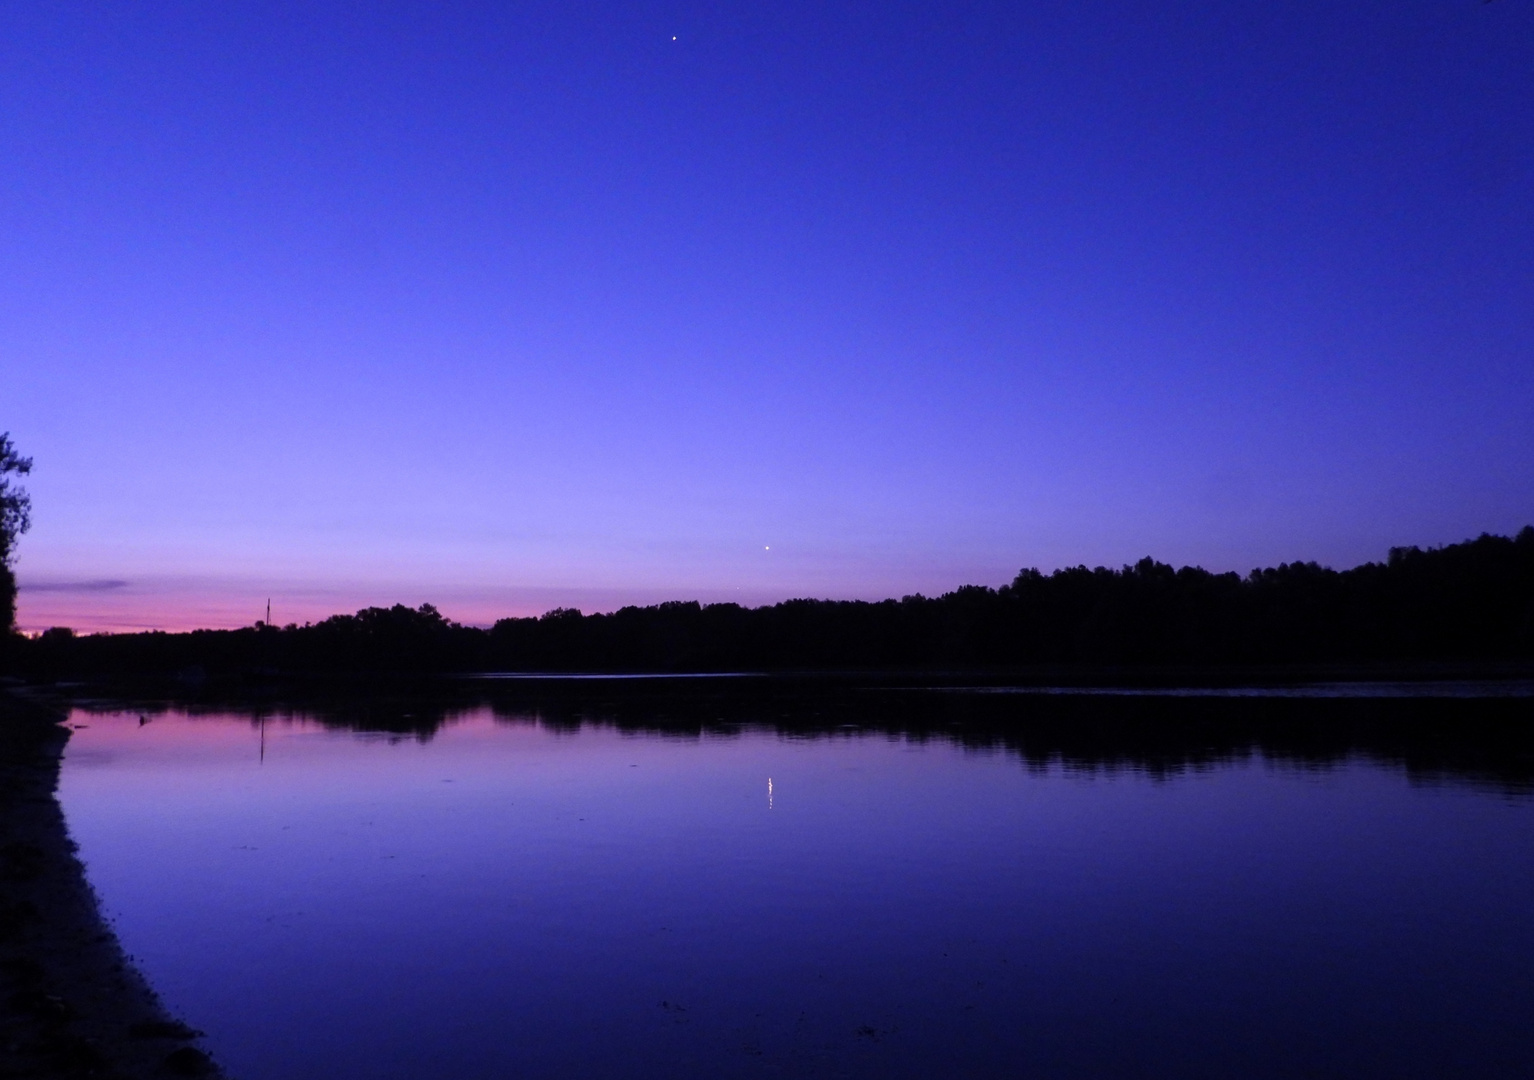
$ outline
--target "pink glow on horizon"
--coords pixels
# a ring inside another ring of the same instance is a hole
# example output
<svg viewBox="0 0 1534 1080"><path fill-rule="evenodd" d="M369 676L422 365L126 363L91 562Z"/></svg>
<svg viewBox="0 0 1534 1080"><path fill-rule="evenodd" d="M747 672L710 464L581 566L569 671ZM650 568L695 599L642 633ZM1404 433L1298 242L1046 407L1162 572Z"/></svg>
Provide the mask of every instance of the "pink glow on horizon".
<svg viewBox="0 0 1534 1080"><path fill-rule="evenodd" d="M279 625L311 623L371 606L434 604L447 619L468 625L487 626L502 618L535 616L557 607L576 607L588 614L679 599L695 599L703 603L734 602L753 607L777 602L788 597L763 590L544 587L436 588L367 585L298 588L274 586L266 590L253 585L216 582L82 583L76 587L23 587L18 596L17 626L24 634L37 634L51 627L68 627L79 633L183 632L198 629L231 629L249 626L266 618L268 598L272 623Z"/></svg>

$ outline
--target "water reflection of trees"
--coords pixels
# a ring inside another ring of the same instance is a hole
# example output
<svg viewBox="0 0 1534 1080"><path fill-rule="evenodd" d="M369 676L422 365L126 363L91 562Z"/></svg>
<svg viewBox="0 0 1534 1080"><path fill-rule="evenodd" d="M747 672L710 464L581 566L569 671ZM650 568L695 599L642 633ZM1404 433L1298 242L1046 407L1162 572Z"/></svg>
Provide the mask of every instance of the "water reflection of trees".
<svg viewBox="0 0 1534 1080"><path fill-rule="evenodd" d="M193 714L246 714L252 723L314 722L335 729L428 740L441 729L488 708L497 721L568 733L591 727L688 740L762 732L813 740L880 736L920 743L939 742L975 751L1013 753L1030 770L1062 769L1080 773L1132 772L1165 779L1259 756L1291 768L1321 770L1361 758L1403 769L1414 781L1469 784L1534 794L1534 699L1176 697L969 693L948 689L774 680L536 681L499 683L468 680L383 690L349 686L265 697L180 696L131 706L146 712L172 707Z"/></svg>

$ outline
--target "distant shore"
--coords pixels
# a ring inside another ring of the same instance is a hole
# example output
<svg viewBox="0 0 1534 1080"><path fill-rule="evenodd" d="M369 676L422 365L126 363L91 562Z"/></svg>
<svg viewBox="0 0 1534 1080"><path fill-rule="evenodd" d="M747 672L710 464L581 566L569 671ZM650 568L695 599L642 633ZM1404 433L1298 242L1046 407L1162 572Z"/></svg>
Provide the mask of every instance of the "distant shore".
<svg viewBox="0 0 1534 1080"><path fill-rule="evenodd" d="M7 689L0 689L0 1004L0 1075L48 1078L144 1078L182 1076L219 1077L222 1073L193 1041L197 1033L170 1017L142 977L135 971L102 914L70 838L56 792L63 751L70 735L62 710Z"/></svg>
<svg viewBox="0 0 1534 1080"><path fill-rule="evenodd" d="M1357 678L1421 678L1414 671L1480 668L1513 670L1534 663L1534 525L1512 537L1487 535L1438 549L1392 548L1387 561L1336 571L1311 563L1286 563L1241 576L1143 559L1132 566L1025 570L1001 587L969 585L933 598L915 594L878 601L794 599L762 607L680 600L604 613L558 607L536 618L504 618L487 628L455 623L430 604L367 608L311 624L276 626L264 621L236 629L79 635L63 626L12 641L11 672L34 681L226 677L284 678L354 674L588 673L909 672L1063 672L1071 678L1141 672L1197 672L1228 681L1246 681L1250 672L1314 669L1404 672L1401 676L1360 674Z"/></svg>
<svg viewBox="0 0 1534 1080"><path fill-rule="evenodd" d="M1289 688L1345 684L1423 686L1475 683L1518 685L1534 682L1534 659L1201 664L1181 663L978 665L710 670L640 666L495 670L421 671L403 667L387 671L340 667L332 670L231 667L54 672L56 678L27 680L27 686L77 700L214 699L319 694L342 692L368 695L423 692L441 696L452 687L497 683L551 686L584 682L645 682L660 688L696 683L776 688L798 684L822 689L840 687L987 687L1097 689L1121 691L1210 688Z"/></svg>

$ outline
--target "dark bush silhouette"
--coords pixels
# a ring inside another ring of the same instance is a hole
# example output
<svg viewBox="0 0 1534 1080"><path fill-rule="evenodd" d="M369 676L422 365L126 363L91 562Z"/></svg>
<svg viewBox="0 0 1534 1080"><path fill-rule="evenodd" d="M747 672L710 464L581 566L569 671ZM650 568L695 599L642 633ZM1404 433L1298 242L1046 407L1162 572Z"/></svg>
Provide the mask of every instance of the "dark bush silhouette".
<svg viewBox="0 0 1534 1080"><path fill-rule="evenodd" d="M1526 527L1514 538L1488 535L1439 549L1393 548L1387 560L1339 572L1310 563L1289 563L1241 575L1170 566L1148 558L1119 570L1079 566L1045 574L1029 568L1001 588L967 586L936 598L910 596L877 602L793 600L761 608L679 601L590 615L562 607L535 618L505 618L487 630L453 624L431 606L372 608L309 625L279 628L261 623L240 630L75 636L52 632L21 644L19 667L36 678L180 673L183 677L228 673L249 675L501 671L681 671L877 669L1007 669L1039 666L1342 664L1534 660L1534 527Z"/></svg>

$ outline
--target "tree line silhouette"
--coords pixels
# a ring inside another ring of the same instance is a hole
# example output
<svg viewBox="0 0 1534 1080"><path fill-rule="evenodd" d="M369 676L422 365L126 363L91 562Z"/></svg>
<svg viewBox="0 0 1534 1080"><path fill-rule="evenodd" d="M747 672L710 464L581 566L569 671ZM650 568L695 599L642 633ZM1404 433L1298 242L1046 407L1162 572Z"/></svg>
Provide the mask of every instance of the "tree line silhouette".
<svg viewBox="0 0 1534 1080"><path fill-rule="evenodd" d="M586 671L723 671L1016 669L1037 666L1340 664L1534 660L1534 526L1511 537L1489 535L1439 548L1393 547L1387 560L1337 572L1310 562L1287 563L1243 576L1144 560L1120 569L1073 567L1046 574L1030 568L1002 587L967 586L937 597L912 596L875 602L799 599L759 608L681 601L590 615L564 607L538 617L502 619L487 630L453 623L431 606L374 608L298 626L78 636L63 628L14 643L10 666L38 678L204 673L280 674Z"/></svg>

